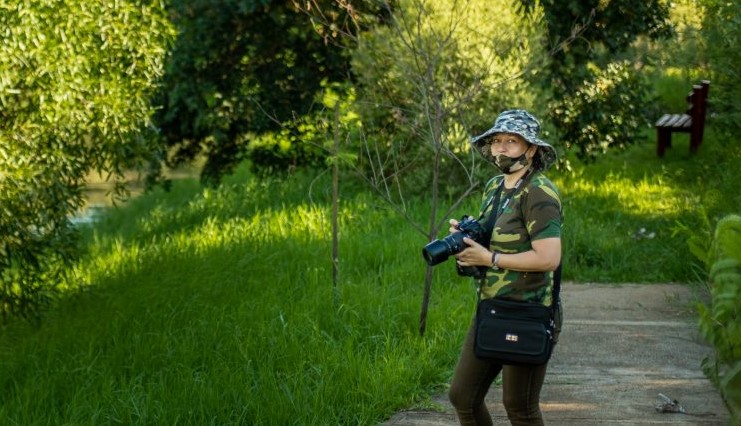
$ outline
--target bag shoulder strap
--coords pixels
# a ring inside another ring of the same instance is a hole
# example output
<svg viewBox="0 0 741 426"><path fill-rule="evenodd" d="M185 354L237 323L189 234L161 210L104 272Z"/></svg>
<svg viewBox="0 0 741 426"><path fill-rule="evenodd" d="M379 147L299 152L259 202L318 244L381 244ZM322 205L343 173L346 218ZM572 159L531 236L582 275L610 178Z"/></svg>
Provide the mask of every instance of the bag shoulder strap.
<svg viewBox="0 0 741 426"><path fill-rule="evenodd" d="M555 271L554 270L553 277L553 288L552 293L551 312L553 317L555 315L555 311L558 307L560 303L560 292L561 282L562 266L561 262Z"/></svg>

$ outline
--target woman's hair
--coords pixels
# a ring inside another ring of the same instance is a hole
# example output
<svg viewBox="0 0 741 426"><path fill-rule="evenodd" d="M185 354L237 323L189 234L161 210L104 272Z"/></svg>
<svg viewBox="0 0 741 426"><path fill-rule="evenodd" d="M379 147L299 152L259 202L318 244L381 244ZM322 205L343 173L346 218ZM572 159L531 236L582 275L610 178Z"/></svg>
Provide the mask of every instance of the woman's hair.
<svg viewBox="0 0 741 426"><path fill-rule="evenodd" d="M537 145L535 145L536 147L536 151L532 159L532 164L534 169L538 171L543 171L546 169L546 165L543 159L543 153L541 147Z"/></svg>

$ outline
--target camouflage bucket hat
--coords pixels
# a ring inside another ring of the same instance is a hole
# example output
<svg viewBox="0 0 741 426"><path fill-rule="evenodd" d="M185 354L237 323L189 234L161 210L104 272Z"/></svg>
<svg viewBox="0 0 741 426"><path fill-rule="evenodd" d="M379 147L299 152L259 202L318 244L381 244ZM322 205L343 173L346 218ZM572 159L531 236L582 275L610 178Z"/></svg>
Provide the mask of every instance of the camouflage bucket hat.
<svg viewBox="0 0 741 426"><path fill-rule="evenodd" d="M470 139L471 143L483 157L489 161L493 162L489 141L490 137L498 133L509 133L516 134L524 138L526 141L539 147L537 155L539 156L544 170L552 166L557 161L557 152L553 146L538 138L540 130L540 123L533 115L526 111L520 109L518 110L508 110L501 113L497 118L493 127L482 134Z"/></svg>

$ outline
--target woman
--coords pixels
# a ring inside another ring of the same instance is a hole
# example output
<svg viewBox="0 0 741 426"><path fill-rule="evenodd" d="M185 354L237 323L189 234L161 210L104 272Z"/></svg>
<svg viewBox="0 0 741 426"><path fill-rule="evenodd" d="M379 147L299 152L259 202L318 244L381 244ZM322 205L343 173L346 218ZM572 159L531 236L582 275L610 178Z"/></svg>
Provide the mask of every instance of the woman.
<svg viewBox="0 0 741 426"><path fill-rule="evenodd" d="M481 221L496 213L489 249L468 238L463 239L468 247L456 256L459 266L482 266L487 268L486 277L477 281L480 299L497 298L551 305L554 273L561 261L561 202L556 188L542 173L556 161L556 151L551 145L538 138L540 125L536 118L525 110L509 110L501 113L490 130L470 140L472 145L503 173L490 180L486 186L481 214ZM539 394L544 381L547 365L505 365L477 358L473 350L475 324L473 322L464 342L448 395L462 425L489 425L493 422L483 400L492 382L502 371L503 377L503 403L512 425L542 425L543 421L539 406ZM450 220L451 232L456 232L457 220ZM560 308L556 323L556 331L560 330Z"/></svg>

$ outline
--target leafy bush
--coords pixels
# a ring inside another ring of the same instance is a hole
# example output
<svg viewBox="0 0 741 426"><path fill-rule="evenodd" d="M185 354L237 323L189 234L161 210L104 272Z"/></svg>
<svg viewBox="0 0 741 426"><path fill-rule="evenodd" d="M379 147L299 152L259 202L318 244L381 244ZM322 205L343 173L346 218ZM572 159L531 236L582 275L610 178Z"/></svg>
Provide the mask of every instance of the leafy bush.
<svg viewBox="0 0 741 426"><path fill-rule="evenodd" d="M710 281L712 298L710 306L699 305L701 334L715 347L715 358L706 358L703 363L703 369L707 375L719 389L735 420L741 420L741 216L730 215L718 222L716 229L710 255L714 261L710 270Z"/></svg>
<svg viewBox="0 0 741 426"><path fill-rule="evenodd" d="M329 161L329 157L334 151L333 145L336 131L346 133L346 129L359 126L358 116L352 109L352 103L355 99L354 91L342 85L322 82L322 92L317 94L315 104L319 109L284 124L281 130L273 132L267 132L253 137L246 151L246 156L250 162L252 169L262 176L267 176L276 171L291 170L300 167L322 167Z"/></svg>
<svg viewBox="0 0 741 426"><path fill-rule="evenodd" d="M252 140L247 149L247 156L256 171L262 175L269 175L276 171L290 170L297 167L316 166L323 164L325 155L317 145L312 145L312 141L303 138L302 134L297 135L287 129L274 133L265 133Z"/></svg>
<svg viewBox="0 0 741 426"><path fill-rule="evenodd" d="M642 110L648 91L647 85L643 78L633 70L631 64L627 62L609 64L605 69L595 72L591 80L585 82L571 95L553 102L550 109L550 118L561 133L561 138L568 149L576 149L578 158L584 161L593 160L599 155L606 152L608 148L624 148L629 144L638 142L644 139L640 132L648 122Z"/></svg>
<svg viewBox="0 0 741 426"><path fill-rule="evenodd" d="M89 172L94 171L118 175L148 159L154 150L152 139L142 134L152 112L149 100L162 69L165 46L171 33L162 9L133 1L38 0L0 3L0 27L4 33L0 48L0 224L0 312L3 316L32 314L64 272L75 250L74 231L67 219L83 205L82 187Z"/></svg>

